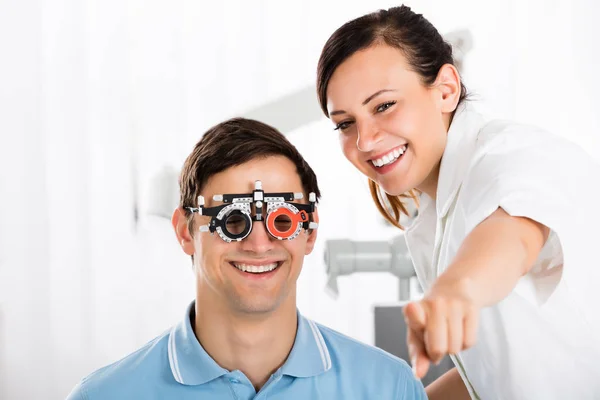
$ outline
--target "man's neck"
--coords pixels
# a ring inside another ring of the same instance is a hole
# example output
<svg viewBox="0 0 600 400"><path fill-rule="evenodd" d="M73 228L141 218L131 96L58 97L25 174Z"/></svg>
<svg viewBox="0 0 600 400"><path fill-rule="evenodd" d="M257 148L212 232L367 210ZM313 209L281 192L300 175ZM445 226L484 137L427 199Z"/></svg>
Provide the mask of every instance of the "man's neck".
<svg viewBox="0 0 600 400"><path fill-rule="evenodd" d="M267 382L270 377L286 360L294 344L297 328L297 317L295 297L291 294L276 310L268 314L259 315L243 314L236 314L226 307L212 306L201 306L205 304L221 304L213 301L209 302L197 295L194 326L196 336L204 349L220 366L230 371L239 370L249 378L257 391Z"/></svg>

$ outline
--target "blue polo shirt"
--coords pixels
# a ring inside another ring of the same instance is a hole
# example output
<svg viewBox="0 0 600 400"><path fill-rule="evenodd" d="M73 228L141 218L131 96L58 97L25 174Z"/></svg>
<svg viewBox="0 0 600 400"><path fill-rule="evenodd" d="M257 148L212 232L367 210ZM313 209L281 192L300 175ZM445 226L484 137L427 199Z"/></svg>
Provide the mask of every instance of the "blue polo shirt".
<svg viewBox="0 0 600 400"><path fill-rule="evenodd" d="M68 400L97 400L170 399L187 400L209 399L260 400L371 399L383 400L392 399L427 399L422 383L415 379L410 368L406 362L373 346L366 345L305 318L299 312L297 333L293 347L287 360L257 393L248 378L239 370L229 371L219 366L202 347L194 334L191 321L195 305L192 301L183 321L135 352L121 360L96 371L82 380L69 395Z"/></svg>

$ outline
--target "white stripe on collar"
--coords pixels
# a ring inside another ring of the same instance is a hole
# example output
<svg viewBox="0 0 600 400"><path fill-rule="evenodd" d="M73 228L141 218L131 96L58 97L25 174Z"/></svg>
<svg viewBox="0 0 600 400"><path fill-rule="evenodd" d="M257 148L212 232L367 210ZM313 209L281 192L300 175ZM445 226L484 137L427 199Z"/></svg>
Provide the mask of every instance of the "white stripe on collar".
<svg viewBox="0 0 600 400"><path fill-rule="evenodd" d="M168 345L168 349L169 361L172 372L175 379L178 383L184 384L180 371L179 364L178 364L176 348L175 341L175 333L177 325L172 328L172 329L169 335Z"/></svg>
<svg viewBox="0 0 600 400"><path fill-rule="evenodd" d="M332 364L331 361L330 354L325 343L321 333L315 323L311 319L306 319L310 326L316 343L319 349L319 350L323 364L324 370L326 371L330 369Z"/></svg>

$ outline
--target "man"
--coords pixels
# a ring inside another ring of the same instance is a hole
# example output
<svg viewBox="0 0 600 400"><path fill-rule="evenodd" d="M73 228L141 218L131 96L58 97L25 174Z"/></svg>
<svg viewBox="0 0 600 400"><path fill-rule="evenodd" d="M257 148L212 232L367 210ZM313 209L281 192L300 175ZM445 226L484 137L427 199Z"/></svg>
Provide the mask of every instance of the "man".
<svg viewBox="0 0 600 400"><path fill-rule="evenodd" d="M293 145L278 130L257 121L238 118L218 124L206 133L186 160L180 178L180 205L171 220L183 252L191 256L196 276L196 299L188 308L182 322L131 355L88 376L71 392L70 399L321 399L426 399L423 386L413 375L407 363L383 351L356 341L303 317L296 309L296 282L302 268L304 256L312 251L317 235L318 217L315 204L320 195L315 174Z"/></svg>

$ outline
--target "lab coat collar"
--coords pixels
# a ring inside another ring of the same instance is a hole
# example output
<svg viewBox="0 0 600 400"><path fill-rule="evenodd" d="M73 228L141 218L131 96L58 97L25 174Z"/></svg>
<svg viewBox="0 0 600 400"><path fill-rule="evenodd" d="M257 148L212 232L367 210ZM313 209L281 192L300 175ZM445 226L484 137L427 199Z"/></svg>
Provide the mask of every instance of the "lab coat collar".
<svg viewBox="0 0 600 400"><path fill-rule="evenodd" d="M457 108L449 129L446 146L442 157L438 179L438 185L436 195L436 209L438 218L443 218L447 213L453 201L456 196L471 162L471 156L476 147L477 137L478 134L486 122L483 116L476 111L469 101L463 101Z"/></svg>

